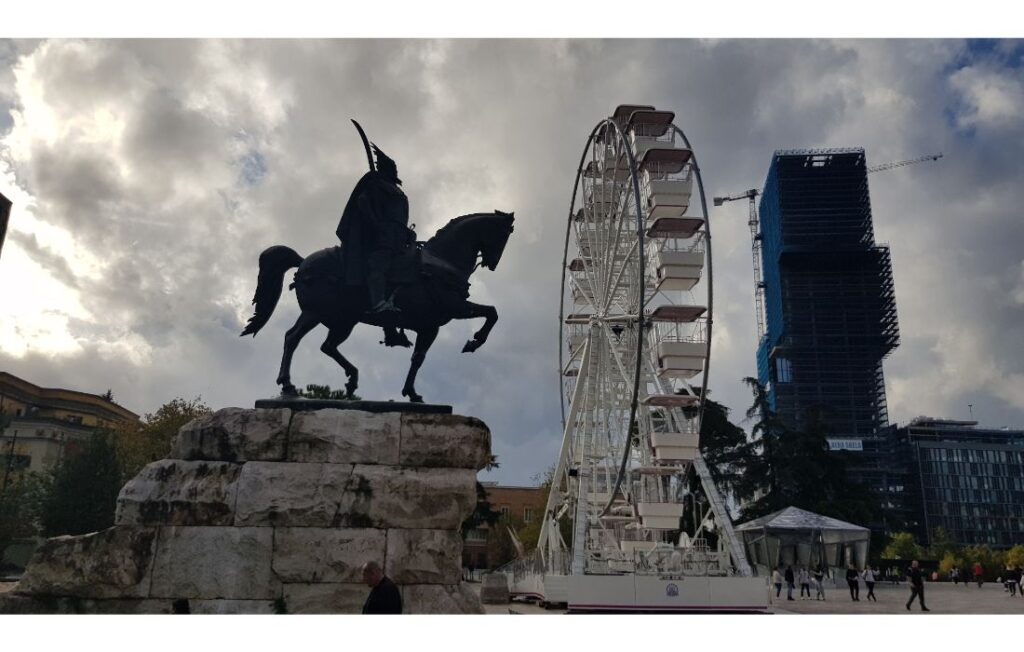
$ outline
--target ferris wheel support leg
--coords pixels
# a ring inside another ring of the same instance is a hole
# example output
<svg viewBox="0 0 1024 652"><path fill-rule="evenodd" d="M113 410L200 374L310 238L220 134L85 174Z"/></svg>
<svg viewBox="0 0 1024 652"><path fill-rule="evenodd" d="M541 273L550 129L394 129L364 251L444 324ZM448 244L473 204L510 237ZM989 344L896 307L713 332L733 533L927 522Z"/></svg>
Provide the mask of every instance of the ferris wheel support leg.
<svg viewBox="0 0 1024 652"><path fill-rule="evenodd" d="M747 559L744 547L732 526L732 522L723 501L708 467L702 456L698 455L693 461L693 465L703 486L716 522L723 537L727 543L737 574L746 577L752 576L753 572Z"/></svg>
<svg viewBox="0 0 1024 652"><path fill-rule="evenodd" d="M584 342L580 370L572 397L570 411L564 425L563 438L558 458L552 478L552 484L545 509L546 527L541 530L537 546L542 552L547 549L545 545L552 536L548 529L557 528L557 519L552 518L561 493L559 489L565 477L568 462L572 447L576 419L581 403L581 398L587 384L591 353L590 338Z"/></svg>
<svg viewBox="0 0 1024 652"><path fill-rule="evenodd" d="M583 574L585 570L586 536L586 530L589 520L587 496L589 482L588 471L581 469L579 474L578 481L579 494L577 498L573 538L573 553L571 565L571 573L578 576Z"/></svg>

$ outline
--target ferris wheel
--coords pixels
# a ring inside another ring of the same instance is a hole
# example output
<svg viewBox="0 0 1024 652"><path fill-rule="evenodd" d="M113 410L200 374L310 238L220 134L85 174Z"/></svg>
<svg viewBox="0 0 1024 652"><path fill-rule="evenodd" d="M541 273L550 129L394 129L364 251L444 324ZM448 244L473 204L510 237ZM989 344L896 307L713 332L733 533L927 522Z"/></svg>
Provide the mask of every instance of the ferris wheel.
<svg viewBox="0 0 1024 652"><path fill-rule="evenodd" d="M699 432L707 389L712 323L711 240L705 196L696 157L684 133L674 123L675 113L641 105L621 105L593 128L586 142L575 179L566 230L561 284L559 369L564 433L538 546L536 568L550 576L593 580L630 574L662 578L689 575L749 574L744 553L732 532L727 512L699 455ZM689 472L696 471L709 504L707 514L692 537L680 530L687 500L694 506ZM717 550L710 549L699 534L718 523Z"/></svg>

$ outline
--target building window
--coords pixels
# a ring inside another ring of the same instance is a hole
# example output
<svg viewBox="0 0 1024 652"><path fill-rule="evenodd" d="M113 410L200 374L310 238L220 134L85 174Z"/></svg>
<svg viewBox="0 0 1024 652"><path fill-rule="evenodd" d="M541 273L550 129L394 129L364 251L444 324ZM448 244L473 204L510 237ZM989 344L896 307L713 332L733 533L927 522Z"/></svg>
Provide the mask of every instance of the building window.
<svg viewBox="0 0 1024 652"><path fill-rule="evenodd" d="M778 383L788 383L792 382L792 371L791 362L785 358L776 358L776 374Z"/></svg>
<svg viewBox="0 0 1024 652"><path fill-rule="evenodd" d="M510 514L510 507L506 505L504 505L499 508L499 510L503 518L508 518Z"/></svg>
<svg viewBox="0 0 1024 652"><path fill-rule="evenodd" d="M467 535L466 540L472 542L487 542L487 530L479 528L473 528L468 531Z"/></svg>
<svg viewBox="0 0 1024 652"><path fill-rule="evenodd" d="M533 511L534 511L532 507L525 507L523 517L524 523L531 523L533 516Z"/></svg>

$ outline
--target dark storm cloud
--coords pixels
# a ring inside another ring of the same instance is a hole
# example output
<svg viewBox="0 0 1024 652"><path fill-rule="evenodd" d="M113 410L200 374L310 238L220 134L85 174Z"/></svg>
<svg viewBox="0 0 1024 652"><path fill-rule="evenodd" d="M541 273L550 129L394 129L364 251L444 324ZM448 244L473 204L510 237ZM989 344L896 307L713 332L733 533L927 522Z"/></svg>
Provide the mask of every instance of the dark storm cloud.
<svg viewBox="0 0 1024 652"><path fill-rule="evenodd" d="M976 53L952 41L423 41L157 41L19 42L14 69L0 69L0 101L19 108L20 122L0 144L19 184L35 198L35 218L66 229L98 268L87 275L30 234L15 231L14 242L76 292L89 316L70 319L68 329L80 351L54 359L38 351L18 359L0 350L0 367L42 383L102 392L108 385L128 408L149 412L171 397L201 394L212 406L246 405L273 392L283 333L299 314L292 295L284 297L268 327L254 340L236 337L251 308L259 251L272 244L287 244L303 255L333 244L338 215L366 162L350 116L397 162L422 239L462 212L515 210L516 230L497 273L482 270L473 277L473 299L498 305L500 320L489 343L472 356L458 351L479 325L456 321L441 333L419 377L423 395L488 421L502 466L494 478L523 483L552 464L560 442L557 358L559 264L572 182L585 138L596 121L623 102L646 102L674 110L698 153L709 197L761 186L774 148L864 145L873 164L941 150L945 159L871 177L877 239L892 243L903 345L886 364L891 416L903 420L922 412L955 417L966 398L1000 424L1024 422L1024 399L1013 387L1024 366L1018 347L1024 294L1018 214L1022 127L1000 108L1015 93L1008 54ZM716 323L710 388L739 417L750 401L741 377L754 374L755 327L746 203L735 202L713 211ZM379 347L380 332L363 327L342 348L361 369L362 396L397 398L410 352ZM316 330L294 356L295 381L344 384L337 365L317 350L324 331Z"/></svg>

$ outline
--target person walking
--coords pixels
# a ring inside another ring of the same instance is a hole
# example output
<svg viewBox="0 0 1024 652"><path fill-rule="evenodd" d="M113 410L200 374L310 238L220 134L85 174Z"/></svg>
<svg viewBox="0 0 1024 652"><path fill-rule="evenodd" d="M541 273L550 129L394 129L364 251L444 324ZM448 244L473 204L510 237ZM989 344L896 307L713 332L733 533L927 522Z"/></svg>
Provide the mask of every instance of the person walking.
<svg viewBox="0 0 1024 652"><path fill-rule="evenodd" d="M914 599L918 597L922 611L931 611L925 606L924 597L924 576L920 569L918 560L913 560L911 567L908 571L908 577L911 588L911 593L910 598L906 604L906 608L909 612Z"/></svg>
<svg viewBox="0 0 1024 652"><path fill-rule="evenodd" d="M401 595L397 587L389 578L385 576L378 562L370 561L363 566L363 582L372 589L364 604L362 614L401 614L403 606Z"/></svg>
<svg viewBox="0 0 1024 652"><path fill-rule="evenodd" d="M1005 580L1006 588L1011 597L1015 597L1020 579L1020 573L1013 567L1008 565L1006 571Z"/></svg>
<svg viewBox="0 0 1024 652"><path fill-rule="evenodd" d="M795 587L794 573L791 565L787 565L785 572L785 579L787 587L787 601L794 601L792 594Z"/></svg>
<svg viewBox="0 0 1024 652"><path fill-rule="evenodd" d="M859 601L859 587L858 574L852 562L848 567L846 574L846 578L849 588L852 600L855 601Z"/></svg>
<svg viewBox="0 0 1024 652"><path fill-rule="evenodd" d="M862 574L862 578L863 578L868 591L866 598L868 600L873 600L877 603L877 598L873 592L876 579L875 571L869 566L867 566Z"/></svg>
<svg viewBox="0 0 1024 652"><path fill-rule="evenodd" d="M983 568L980 562L975 562L973 568L973 572L974 580L977 582L978 588L981 588L983 581Z"/></svg>
<svg viewBox="0 0 1024 652"><path fill-rule="evenodd" d="M953 582L956 586L959 582L959 573L958 569L954 567L950 571L950 578Z"/></svg>
<svg viewBox="0 0 1024 652"><path fill-rule="evenodd" d="M825 594L823 584L825 572L822 564L819 564L815 570L813 576L816 592L816 600L825 600Z"/></svg>
<svg viewBox="0 0 1024 652"><path fill-rule="evenodd" d="M772 577L772 581L775 587L776 592L775 597L779 598L781 593L783 577L778 567L773 572Z"/></svg>
<svg viewBox="0 0 1024 652"><path fill-rule="evenodd" d="M810 589L810 574L806 566L800 568L798 575L798 580L800 588L800 599L810 599L811 594ZM806 597L804 596L806 591Z"/></svg>

